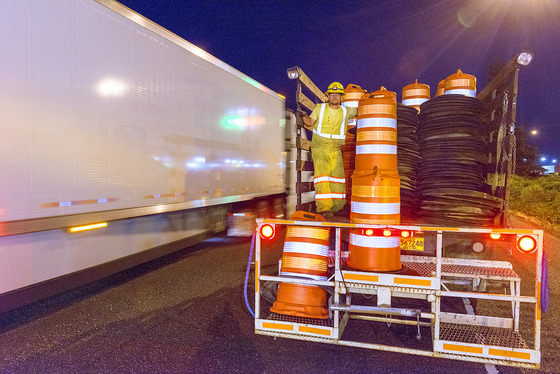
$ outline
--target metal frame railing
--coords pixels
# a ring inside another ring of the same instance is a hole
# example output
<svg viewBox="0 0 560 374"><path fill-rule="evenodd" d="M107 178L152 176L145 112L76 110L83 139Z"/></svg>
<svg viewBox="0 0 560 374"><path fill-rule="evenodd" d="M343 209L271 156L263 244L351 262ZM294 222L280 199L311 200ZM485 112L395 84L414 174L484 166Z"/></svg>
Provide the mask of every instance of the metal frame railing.
<svg viewBox="0 0 560 374"><path fill-rule="evenodd" d="M279 227L286 225L330 227L334 231L334 274L326 281L262 274L261 257L263 242L257 233L256 243L255 288L255 331L259 334L412 354L494 364L533 368L540 366L541 305L540 288L542 278L543 230L491 229L382 225L259 219L257 223L257 232L263 224L271 224ZM434 234L437 238L433 256L401 256L401 261L408 263L415 262L431 266L430 274L414 275L359 271L343 267L341 246L343 230L350 229L380 229L389 228ZM534 293L521 296L520 279L515 273L511 263L502 261L456 259L443 257L443 237L454 233L465 233L475 235L497 233L510 237L513 244L520 235L532 235L536 240ZM318 325L297 319L271 320L270 315L264 319L260 297L261 282L283 282L332 288L334 301L329 307L332 317L329 324ZM376 322L398 323L418 326L418 334L421 327L430 326L432 330L433 350L428 350L363 342L341 337L350 319L358 319ZM442 312L442 301L448 298L459 298L489 302L511 302L511 317ZM392 308L352 305L352 294L377 295L381 292L389 292L393 298L419 298L430 302L431 310L425 311L412 308ZM490 281L510 283L509 294L506 287L503 294L483 292L449 290L447 284L461 277L470 282L479 277ZM531 349L519 332L520 306L523 302L534 305L534 329ZM448 332L451 328L458 331L453 333L479 337L479 341L452 339ZM469 268L469 272L460 271L461 266ZM496 334L507 338L495 338ZM346 302L341 303L343 294Z"/></svg>
<svg viewBox="0 0 560 374"><path fill-rule="evenodd" d="M479 93L476 97L487 107L483 119L488 134L487 139L489 145L487 171L487 183L490 187L492 195L503 199L501 225L510 226L509 209L508 205L510 192L509 180L515 172L516 142L515 135L516 108L518 92L519 70L522 65L518 61L519 53L501 69Z"/></svg>
<svg viewBox="0 0 560 374"><path fill-rule="evenodd" d="M306 202L302 202L302 193L314 191L313 182L302 181L302 172L310 172L314 170L312 162L308 156L308 160L304 160L302 156L303 152L310 152L310 141L302 136L302 131L305 131L300 117L296 115L296 123L297 127L296 134L296 149L297 153L296 166L296 191L297 201L296 210L314 211L314 201ZM316 105L327 100L326 96L299 67L293 67L287 70L290 77L290 71L295 77L297 85L296 92L296 110L301 111L308 110L313 111ZM311 94L312 100L302 92L304 88Z"/></svg>

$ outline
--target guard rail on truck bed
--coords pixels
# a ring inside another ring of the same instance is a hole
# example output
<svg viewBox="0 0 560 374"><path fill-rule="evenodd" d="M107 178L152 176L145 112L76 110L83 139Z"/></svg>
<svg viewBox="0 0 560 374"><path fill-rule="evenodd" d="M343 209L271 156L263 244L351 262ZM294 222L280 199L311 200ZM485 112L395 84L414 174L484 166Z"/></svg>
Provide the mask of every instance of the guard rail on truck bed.
<svg viewBox="0 0 560 374"><path fill-rule="evenodd" d="M312 226L329 227L334 233L334 246L328 280L323 281L279 275L264 274L261 262L261 253L269 243L256 234L255 297L255 330L257 334L427 356L519 367L538 368L540 364L541 292L543 248L543 230L403 226L387 226L345 223L261 219L257 221L257 234L263 225L270 225L278 231L282 226ZM375 272L354 270L345 265L342 236L348 228L359 229L386 229L398 231L423 232L425 236L436 236L435 247L430 251L433 255L401 255L401 264L412 272ZM281 282L327 288L332 294L329 304L330 319L301 318L269 312L269 301L261 299L261 290L265 282ZM454 233L461 233L477 235L502 234L503 241L496 261L444 257L443 237ZM391 330L391 324L412 325L417 331L417 339L425 339L420 349L414 338L405 343L398 329ZM517 249L518 240L523 237L533 238L536 247L532 253L523 253ZM353 320L361 320L374 325L375 330L350 328L352 324L361 323ZM381 296L391 301L391 307L380 306L374 301ZM521 279L534 275L534 283L521 285ZM429 329L430 337L425 338L421 331ZM364 336L364 330L377 333ZM535 267L527 266L532 261Z"/></svg>
<svg viewBox="0 0 560 374"><path fill-rule="evenodd" d="M477 97L486 107L483 118L485 132L484 136L488 145L486 153L487 158L486 173L485 177L489 193L494 196L503 199L504 202L495 221L506 227L510 225L508 201L509 201L509 179L515 172L516 147L515 132L516 108L518 92L518 80L520 67L529 63L531 59L520 62L519 57L523 55L534 56L529 52L523 52L517 55L502 68L479 93ZM297 159L296 163L297 179L295 183L297 198L296 210L314 211L314 202L309 196L314 189L313 184L307 175L314 170L312 162L307 154L310 149L310 141L303 130L301 119L297 117L298 128L296 142ZM299 67L288 68L288 75L293 79L297 79L296 98L297 109L312 111L317 103L326 101L326 97L321 91ZM304 88L310 97L303 94Z"/></svg>

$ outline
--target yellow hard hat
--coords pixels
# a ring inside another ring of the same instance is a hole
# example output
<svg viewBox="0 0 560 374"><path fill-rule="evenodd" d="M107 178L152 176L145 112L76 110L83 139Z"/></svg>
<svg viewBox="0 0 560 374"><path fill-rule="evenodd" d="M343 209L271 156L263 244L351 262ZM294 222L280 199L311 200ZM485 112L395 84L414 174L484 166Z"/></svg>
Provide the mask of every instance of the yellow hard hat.
<svg viewBox="0 0 560 374"><path fill-rule="evenodd" d="M328 86L328 90L325 92L328 96L329 93L334 93L343 95L345 94L344 89L341 83L337 82L333 82Z"/></svg>

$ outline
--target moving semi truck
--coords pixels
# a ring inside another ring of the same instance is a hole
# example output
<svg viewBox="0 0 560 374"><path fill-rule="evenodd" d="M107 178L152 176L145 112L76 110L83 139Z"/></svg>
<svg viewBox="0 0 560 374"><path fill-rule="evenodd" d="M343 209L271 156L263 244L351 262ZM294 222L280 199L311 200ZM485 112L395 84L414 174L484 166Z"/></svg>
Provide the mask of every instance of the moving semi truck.
<svg viewBox="0 0 560 374"><path fill-rule="evenodd" d="M0 61L0 152L2 181L0 187L0 312L5 311L92 281L201 241L226 227L229 213L248 212L261 217L282 217L286 197L285 162L286 117L284 98L239 71L115 1L99 0L32 1L0 2L0 39L4 52Z"/></svg>
<svg viewBox="0 0 560 374"><path fill-rule="evenodd" d="M532 54L524 51L513 58L475 97L454 94L442 95L420 104L420 112L395 102L384 88L370 94L364 93L359 101L355 150L361 144L371 145L371 154L382 154L373 161L396 156L401 177L400 193L394 183L395 178L384 173L382 164L365 165L373 170L350 170L352 187L346 198L352 202L349 214L327 219L315 213L313 197L313 165L308 156L310 143L299 119L293 145L297 175L290 182L296 212L287 219L257 219L255 238L255 333L264 335L466 361L534 368L540 365L541 312L546 309L546 278L542 229L512 229L509 217L509 181L515 170L515 121L519 69L530 62ZM297 80L296 102L299 110L311 110L326 97L299 67L287 69L289 77ZM262 267L261 252L269 253L270 240L280 228L285 229L284 245L277 272ZM419 195L420 205L404 206L405 188ZM396 206L395 198L405 210L386 212L382 205ZM418 162L418 174L405 175ZM407 135L402 143L398 133L400 128ZM346 89L356 93L360 86L350 85ZM420 188L407 188L418 179ZM463 72L456 73L464 86ZM408 146L420 149L414 154ZM364 211L370 215L362 220Z"/></svg>

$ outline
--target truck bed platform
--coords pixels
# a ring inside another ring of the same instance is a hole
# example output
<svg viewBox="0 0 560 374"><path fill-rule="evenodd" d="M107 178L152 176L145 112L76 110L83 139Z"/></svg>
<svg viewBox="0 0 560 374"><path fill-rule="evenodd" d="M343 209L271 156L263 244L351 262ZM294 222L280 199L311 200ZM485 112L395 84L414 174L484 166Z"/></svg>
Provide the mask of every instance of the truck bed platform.
<svg viewBox="0 0 560 374"><path fill-rule="evenodd" d="M379 225L354 224L345 222L314 222L258 219L256 224L273 223L279 225L328 226L335 231L335 249L331 253L329 278L325 281L308 280L292 277L263 275L259 266L262 241L257 234L256 251L255 333L259 334L428 356L537 369L540 364L540 290L542 259L542 230L478 229L442 227L382 226L396 230L403 229L428 232L437 236L436 247L421 255L401 255L401 263L408 271L386 272L361 271L346 266L348 251L341 251L341 231L350 228L370 228L380 229ZM456 232L479 234L500 232L515 242L520 235L531 235L538 243L535 268L536 279L534 294L521 295L521 278L510 261L500 261L442 257L443 236ZM329 319L304 318L271 313L260 304L260 285L262 281L284 282L332 289L329 304ZM390 327L399 324L417 327L419 337L431 334L431 338L420 345L413 340L409 342L395 336L396 332ZM534 306L533 331L520 330L521 303ZM355 323L372 323L376 333L367 335L376 341L365 341L344 330L356 333ZM474 308L466 308L463 303L469 304L469 300L485 305L480 310L492 315L477 314ZM498 293L486 293L486 283L497 286Z"/></svg>

